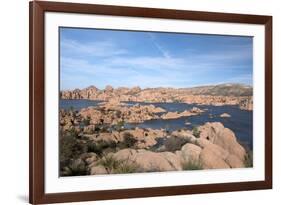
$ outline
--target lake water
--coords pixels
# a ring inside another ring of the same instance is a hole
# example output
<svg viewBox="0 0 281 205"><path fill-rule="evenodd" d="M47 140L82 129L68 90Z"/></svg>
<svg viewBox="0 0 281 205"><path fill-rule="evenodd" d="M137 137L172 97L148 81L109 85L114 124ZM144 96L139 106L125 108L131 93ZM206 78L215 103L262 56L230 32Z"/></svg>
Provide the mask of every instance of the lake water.
<svg viewBox="0 0 281 205"><path fill-rule="evenodd" d="M83 108L89 107L92 106L96 106L100 103L104 101L96 101L83 99L79 99L69 100L61 99L59 103L60 109L71 110L69 109L79 110Z"/></svg>
<svg viewBox="0 0 281 205"><path fill-rule="evenodd" d="M183 128L191 129L195 126L203 125L207 122L220 122L226 127L230 129L234 132L240 143L248 149L252 150L253 144L253 111L240 110L238 106L219 106L201 105L181 103L146 103L130 102L126 102L128 106L132 106L136 104L145 105L153 104L157 107L163 108L168 112L174 112L176 111L181 112L190 109L195 106L201 109L206 109L206 111L199 115L187 117L183 117L176 119L162 120L164 119L151 120L136 124L127 124L125 128L132 128L136 127L145 128L160 129L162 128L171 131ZM60 108L65 109L71 109L79 110L86 107L93 106L97 106L101 101L94 101L88 100L81 99L77 100L60 100ZM232 116L228 118L223 118L219 116L223 113L227 113Z"/></svg>

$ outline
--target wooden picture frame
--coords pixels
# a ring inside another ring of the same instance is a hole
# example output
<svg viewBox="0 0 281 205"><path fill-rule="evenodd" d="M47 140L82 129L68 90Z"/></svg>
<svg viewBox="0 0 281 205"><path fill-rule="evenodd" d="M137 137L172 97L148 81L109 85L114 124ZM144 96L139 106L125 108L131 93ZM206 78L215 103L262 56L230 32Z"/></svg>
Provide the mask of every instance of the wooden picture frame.
<svg viewBox="0 0 281 205"><path fill-rule="evenodd" d="M98 200L127 198L160 196L190 194L218 192L240 191L245 190L272 189L272 17L268 16L237 14L207 12L176 10L148 8L124 7L86 4L34 1L29 4L30 14L30 34L29 38L30 52L29 56L30 68L30 85L29 89L30 93L29 118L30 125L29 129L30 133L29 146L29 159L30 163L29 168L29 195L30 203L34 204ZM92 14L118 16L151 18L164 19L189 20L215 22L237 23L261 25L265 26L265 48L264 52L265 58L264 72L265 78L265 142L264 146L265 152L265 179L261 181L238 182L226 183L205 184L172 186L141 188L109 190L89 191L62 193L45 193L45 182L44 178L45 174L44 166L45 149L44 145L45 127L45 81L45 60L44 55L45 51L44 38L45 12L61 12L81 14Z"/></svg>

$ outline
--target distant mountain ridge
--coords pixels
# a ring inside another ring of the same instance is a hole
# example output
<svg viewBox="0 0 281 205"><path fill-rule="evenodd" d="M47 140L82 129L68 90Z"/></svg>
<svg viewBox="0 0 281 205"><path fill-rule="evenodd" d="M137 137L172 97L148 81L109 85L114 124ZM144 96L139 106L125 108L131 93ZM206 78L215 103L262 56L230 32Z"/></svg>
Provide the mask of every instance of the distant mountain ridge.
<svg viewBox="0 0 281 205"><path fill-rule="evenodd" d="M97 100L106 101L113 100L123 102L129 101L136 102L150 102L159 103L164 102L168 103L173 102L190 103L188 104L196 103L194 104L214 105L218 106L225 105L239 105L240 109L252 110L253 106L252 87L239 84L223 84L219 85L203 86L191 88L150 88L142 89L138 86L130 88L123 87L115 88L109 85L105 87L102 91L94 86L90 86L84 89L78 89L63 91L60 94L61 99L82 99Z"/></svg>
<svg viewBox="0 0 281 205"><path fill-rule="evenodd" d="M218 85L199 86L197 87L187 88L186 90L190 91L190 94L197 95L204 95L223 96L252 96L253 94L253 90L252 86L241 84L220 84Z"/></svg>
<svg viewBox="0 0 281 205"><path fill-rule="evenodd" d="M93 85L86 87L88 88L81 89L65 90L61 92L79 92L85 90L90 90L94 92L103 92L101 91L110 92L118 92L126 94L134 94L138 93L142 91L148 91L150 90L162 92L169 91L175 91L186 94L191 95L201 95L222 96L252 96L253 94L253 90L252 86L243 84L233 83L227 83L223 84L211 85L198 86L186 88L176 88L166 87L146 88L142 89L138 86L130 87L132 88L126 87L122 87L114 88L110 85L108 85L103 89L99 89Z"/></svg>

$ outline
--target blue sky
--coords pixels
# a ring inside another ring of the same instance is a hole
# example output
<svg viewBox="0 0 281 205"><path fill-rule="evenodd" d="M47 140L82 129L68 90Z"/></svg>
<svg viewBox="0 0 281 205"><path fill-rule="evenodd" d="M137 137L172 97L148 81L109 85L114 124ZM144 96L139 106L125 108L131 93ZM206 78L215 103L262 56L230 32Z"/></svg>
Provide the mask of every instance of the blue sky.
<svg viewBox="0 0 281 205"><path fill-rule="evenodd" d="M141 88L154 87L171 87L180 88L214 84L231 83L240 83L252 85L252 70L253 64L252 37L184 34L150 32L115 31L111 30L60 28L60 85L62 90L78 88L83 88L94 85L102 90L107 84L116 87L127 87L140 86Z"/></svg>

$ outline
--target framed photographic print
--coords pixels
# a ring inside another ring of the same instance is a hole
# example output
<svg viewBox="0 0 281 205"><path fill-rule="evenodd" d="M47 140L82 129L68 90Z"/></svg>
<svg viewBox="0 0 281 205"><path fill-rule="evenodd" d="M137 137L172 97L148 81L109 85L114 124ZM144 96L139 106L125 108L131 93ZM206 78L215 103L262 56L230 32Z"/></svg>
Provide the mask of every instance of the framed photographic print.
<svg viewBox="0 0 281 205"><path fill-rule="evenodd" d="M30 3L30 204L143 197L263 189L270 189L272 185L272 16L267 16L146 8L34 1Z"/></svg>

